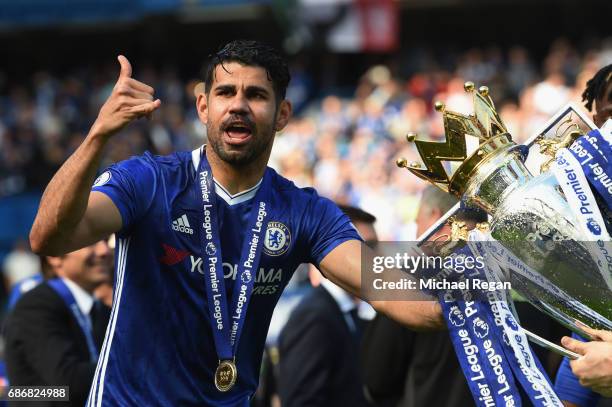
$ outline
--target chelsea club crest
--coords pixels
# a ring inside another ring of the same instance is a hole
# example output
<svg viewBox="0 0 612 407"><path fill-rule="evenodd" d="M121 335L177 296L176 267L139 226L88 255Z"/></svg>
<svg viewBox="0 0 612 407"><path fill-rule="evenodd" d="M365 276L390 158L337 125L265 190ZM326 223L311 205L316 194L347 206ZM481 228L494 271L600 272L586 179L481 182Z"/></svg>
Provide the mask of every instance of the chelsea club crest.
<svg viewBox="0 0 612 407"><path fill-rule="evenodd" d="M264 242L264 253L270 256L278 256L284 254L287 250L291 241L291 235L287 226L280 222L276 221L272 221L268 223Z"/></svg>

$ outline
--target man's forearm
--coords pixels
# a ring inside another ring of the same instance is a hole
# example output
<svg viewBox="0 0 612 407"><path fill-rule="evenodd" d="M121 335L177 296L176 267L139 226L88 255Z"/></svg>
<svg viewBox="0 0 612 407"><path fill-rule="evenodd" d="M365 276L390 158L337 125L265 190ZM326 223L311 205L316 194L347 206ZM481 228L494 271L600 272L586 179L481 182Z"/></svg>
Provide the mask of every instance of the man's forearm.
<svg viewBox="0 0 612 407"><path fill-rule="evenodd" d="M49 183L44 192L37 215L30 233L30 242L33 251L42 254L58 254L59 243L64 241L72 235L84 215L87 205L91 186L100 163L103 149L109 137L95 133L94 128L79 147L60 168Z"/></svg>
<svg viewBox="0 0 612 407"><path fill-rule="evenodd" d="M416 291L410 295L411 300L396 301L390 300L374 300L370 298L372 293L362 287L361 277L362 273L362 260L374 258L374 251L358 240L349 240L339 245L326 256L320 264L321 269L326 277L350 293L363 299L371 304L376 310L414 330L441 330L446 326L441 313L441 308L435 298L421 291ZM390 269L385 272L388 279L398 281L402 278L407 278L411 275L397 269Z"/></svg>
<svg viewBox="0 0 612 407"><path fill-rule="evenodd" d="M441 312L441 308L438 302L434 300L428 301L429 300L419 301L372 301L371 304L376 310L399 322L416 331L423 331L440 330L445 329L446 325Z"/></svg>

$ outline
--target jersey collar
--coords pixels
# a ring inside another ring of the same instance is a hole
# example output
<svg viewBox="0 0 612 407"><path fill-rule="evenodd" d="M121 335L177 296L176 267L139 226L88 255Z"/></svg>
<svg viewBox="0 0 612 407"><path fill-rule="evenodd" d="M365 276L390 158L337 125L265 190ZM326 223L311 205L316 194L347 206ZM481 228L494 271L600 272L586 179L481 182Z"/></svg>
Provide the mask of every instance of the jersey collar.
<svg viewBox="0 0 612 407"><path fill-rule="evenodd" d="M249 200L253 198L256 194L263 180L263 178L254 186L244 191L242 191L232 195L215 179L213 178L215 186L215 190L216 194L226 202L230 206L238 204ZM195 172L197 171L200 161L201 154L203 153L203 146L192 151L192 160Z"/></svg>

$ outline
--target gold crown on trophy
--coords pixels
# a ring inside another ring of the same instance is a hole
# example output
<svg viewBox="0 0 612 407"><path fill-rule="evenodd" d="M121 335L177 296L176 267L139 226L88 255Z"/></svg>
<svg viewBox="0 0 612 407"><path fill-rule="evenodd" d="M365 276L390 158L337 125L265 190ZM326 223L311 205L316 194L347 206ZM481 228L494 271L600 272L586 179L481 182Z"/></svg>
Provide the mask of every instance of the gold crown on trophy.
<svg viewBox="0 0 612 407"><path fill-rule="evenodd" d="M414 142L426 169L418 162L408 163L406 159L397 159L397 165L407 169L419 177L432 183L445 191L461 197L465 191L470 177L476 169L490 158L515 145L512 141L511 137L495 109L493 102L489 95L489 89L485 86L481 86L476 93L474 82L465 82L464 87L465 91L473 94L474 115L466 115L456 112L446 111L444 103L437 101L434 106L436 111L443 113L443 117L446 141L442 142L416 140L417 135L412 133L407 134L407 141ZM450 176L444 167L443 161L461 161L462 163ZM468 155L466 137L478 138L478 147Z"/></svg>

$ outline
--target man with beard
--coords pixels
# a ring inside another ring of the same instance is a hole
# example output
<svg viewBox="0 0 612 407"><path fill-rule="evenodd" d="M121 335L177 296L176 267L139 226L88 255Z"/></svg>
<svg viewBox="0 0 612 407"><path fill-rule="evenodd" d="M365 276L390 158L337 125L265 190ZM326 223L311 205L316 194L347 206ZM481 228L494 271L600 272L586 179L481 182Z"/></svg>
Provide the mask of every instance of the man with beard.
<svg viewBox="0 0 612 407"><path fill-rule="evenodd" d="M46 274L55 276L24 294L17 302L4 325L6 348L6 359L9 383L14 386L68 386L70 405L83 406L88 394L107 325L109 320L110 309L94 298L95 289L108 281L112 268L112 253L105 239L94 244L59 257L46 257L44 261L49 270ZM35 405L68 405L64 402L46 402Z"/></svg>
<svg viewBox="0 0 612 407"><path fill-rule="evenodd" d="M232 41L213 56L205 77L205 91L197 96L196 107L200 119L207 128L208 144L196 150L160 157L147 154L119 163L100 175L90 190L104 147L110 137L133 120L152 114L161 104L151 87L131 78L131 64L120 55L121 72L117 83L85 140L51 180L43 197L30 237L34 251L57 254L79 247L112 232L117 232L116 292L111 320L87 405L247 405L255 390L265 338L273 308L296 267L301 263L314 263L330 280L358 296L361 282L361 251L366 249L347 217L329 200L319 197L312 188L299 189L267 166L275 133L285 127L291 115L291 103L284 98L290 77L286 62L273 48L254 41ZM387 302L373 302L374 307L415 328L438 328L443 326L440 310L435 301Z"/></svg>

